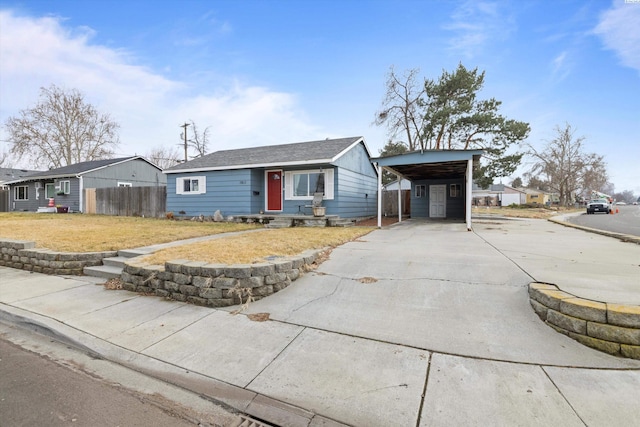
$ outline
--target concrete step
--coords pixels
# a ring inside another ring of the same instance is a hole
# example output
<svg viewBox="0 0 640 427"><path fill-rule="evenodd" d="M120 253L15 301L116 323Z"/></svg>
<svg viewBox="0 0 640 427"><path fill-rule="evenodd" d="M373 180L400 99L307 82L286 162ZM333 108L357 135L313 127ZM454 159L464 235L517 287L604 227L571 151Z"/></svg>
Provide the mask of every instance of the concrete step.
<svg viewBox="0 0 640 427"><path fill-rule="evenodd" d="M154 251L147 250L133 249L127 249L125 250L119 250L118 252L118 256L121 257L127 258L131 258L144 255L148 255Z"/></svg>
<svg viewBox="0 0 640 427"><path fill-rule="evenodd" d="M118 256L116 257L103 258L102 263L103 261L103 265L108 266L112 266L120 268L124 268L124 265L126 261L130 259L129 257Z"/></svg>
<svg viewBox="0 0 640 427"><path fill-rule="evenodd" d="M108 279L115 278L119 278L122 272L122 268L113 266L105 265L99 266L86 267L83 269L83 273L88 276Z"/></svg>
<svg viewBox="0 0 640 427"><path fill-rule="evenodd" d="M334 227L352 227L356 224L352 221L342 220L344 221L339 221L332 224L331 226Z"/></svg>
<svg viewBox="0 0 640 427"><path fill-rule="evenodd" d="M328 226L333 227L350 227L354 225L354 221L348 219L334 218L333 219L329 219L328 224Z"/></svg>
<svg viewBox="0 0 640 427"><path fill-rule="evenodd" d="M267 224L266 223L265 228L287 228L292 226L292 220L290 219L274 219Z"/></svg>

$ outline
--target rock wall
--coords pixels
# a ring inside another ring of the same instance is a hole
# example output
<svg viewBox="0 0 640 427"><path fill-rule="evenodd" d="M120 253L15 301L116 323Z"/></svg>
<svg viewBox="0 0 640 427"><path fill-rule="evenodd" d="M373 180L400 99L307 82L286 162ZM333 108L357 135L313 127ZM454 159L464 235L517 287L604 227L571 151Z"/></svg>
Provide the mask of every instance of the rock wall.
<svg viewBox="0 0 640 427"><path fill-rule="evenodd" d="M275 259L264 263L230 265L180 260L169 261L162 265L144 265L133 260L126 263L121 276L124 289L168 298L204 306L217 307L230 306L245 303L250 294L255 301L285 288L307 271L315 268L316 261L325 254L325 249L324 250L307 251L297 256Z"/></svg>
<svg viewBox="0 0 640 427"><path fill-rule="evenodd" d="M90 266L101 265L103 258L117 256L117 251L82 253L55 252L45 248L35 249L35 242L4 239L0 240L0 266L8 267L47 274L68 275L83 275L83 267Z"/></svg>
<svg viewBox="0 0 640 427"><path fill-rule="evenodd" d="M542 320L557 331L566 335L585 345L611 354L640 360L640 306L624 305L598 302L580 298L560 290L555 285L539 283L531 283L529 287L530 302L534 310Z"/></svg>

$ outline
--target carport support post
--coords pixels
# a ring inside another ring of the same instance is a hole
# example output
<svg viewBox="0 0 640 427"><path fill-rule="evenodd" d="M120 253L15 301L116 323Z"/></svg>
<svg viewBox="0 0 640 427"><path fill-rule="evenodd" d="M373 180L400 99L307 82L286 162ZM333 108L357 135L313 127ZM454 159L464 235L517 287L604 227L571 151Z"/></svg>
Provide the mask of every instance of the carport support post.
<svg viewBox="0 0 640 427"><path fill-rule="evenodd" d="M398 196L397 200L398 204L398 222L400 223L402 220L402 206L401 197L402 189L401 187L402 177L398 175L396 175L397 180L398 184Z"/></svg>
<svg viewBox="0 0 640 427"><path fill-rule="evenodd" d="M377 163L374 163L375 168L378 174L378 181L377 204L377 208L378 206L377 215L377 228L381 228L381 221L382 199L382 171L380 167L379 167Z"/></svg>
<svg viewBox="0 0 640 427"><path fill-rule="evenodd" d="M471 222L471 217L472 195L472 180L473 172L472 174L473 164L473 160L471 157L468 161L466 172L466 187L465 202L466 206L465 213L465 218L468 231L472 231Z"/></svg>

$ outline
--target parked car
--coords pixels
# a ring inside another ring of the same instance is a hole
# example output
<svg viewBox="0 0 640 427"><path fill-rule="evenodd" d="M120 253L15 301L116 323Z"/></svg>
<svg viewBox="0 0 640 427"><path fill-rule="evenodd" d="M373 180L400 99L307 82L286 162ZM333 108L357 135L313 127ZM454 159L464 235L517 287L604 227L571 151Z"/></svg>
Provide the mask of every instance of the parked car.
<svg viewBox="0 0 640 427"><path fill-rule="evenodd" d="M607 214L611 212L611 206L608 201L609 200L603 199L595 199L590 201L587 205L586 210L587 214L593 214L597 212L603 212Z"/></svg>

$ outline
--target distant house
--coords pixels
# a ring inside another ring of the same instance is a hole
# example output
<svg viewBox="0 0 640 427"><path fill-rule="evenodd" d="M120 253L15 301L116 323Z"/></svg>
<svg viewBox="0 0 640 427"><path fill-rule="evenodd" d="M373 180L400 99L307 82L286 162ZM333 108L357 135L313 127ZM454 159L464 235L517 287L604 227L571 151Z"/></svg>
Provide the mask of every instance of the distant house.
<svg viewBox="0 0 640 427"><path fill-rule="evenodd" d="M525 204L527 195L524 190L515 188L504 184L493 184L487 189L483 189L474 183L473 188L473 206L508 206L513 204L518 205Z"/></svg>
<svg viewBox="0 0 640 427"><path fill-rule="evenodd" d="M85 207L84 198L84 190L91 188L102 188L124 186L166 186L166 178L158 167L140 156L100 160L83 162L41 172L31 174L6 182L10 189L10 211L37 211L41 208L46 208L50 203L50 199L54 199L55 205L67 206L70 211L83 212Z"/></svg>
<svg viewBox="0 0 640 427"><path fill-rule="evenodd" d="M39 171L22 169L12 168L0 168L0 212L6 212L10 211L10 191L9 187L8 182L20 179L34 173L36 173Z"/></svg>
<svg viewBox="0 0 640 427"><path fill-rule="evenodd" d="M535 205L545 205L551 203L552 199L552 195L541 190L531 189L526 188L522 190L524 190L526 194L526 204Z"/></svg>
<svg viewBox="0 0 640 427"><path fill-rule="evenodd" d="M188 216L211 215L219 209L223 216L265 213L278 214L299 214L310 213L309 207L316 193L322 193L322 204L326 209L326 214L348 218L372 216L376 213L377 199L377 173L369 161L370 155L363 137L351 137L240 149L219 151L164 170L167 175L167 210L175 214Z"/></svg>

